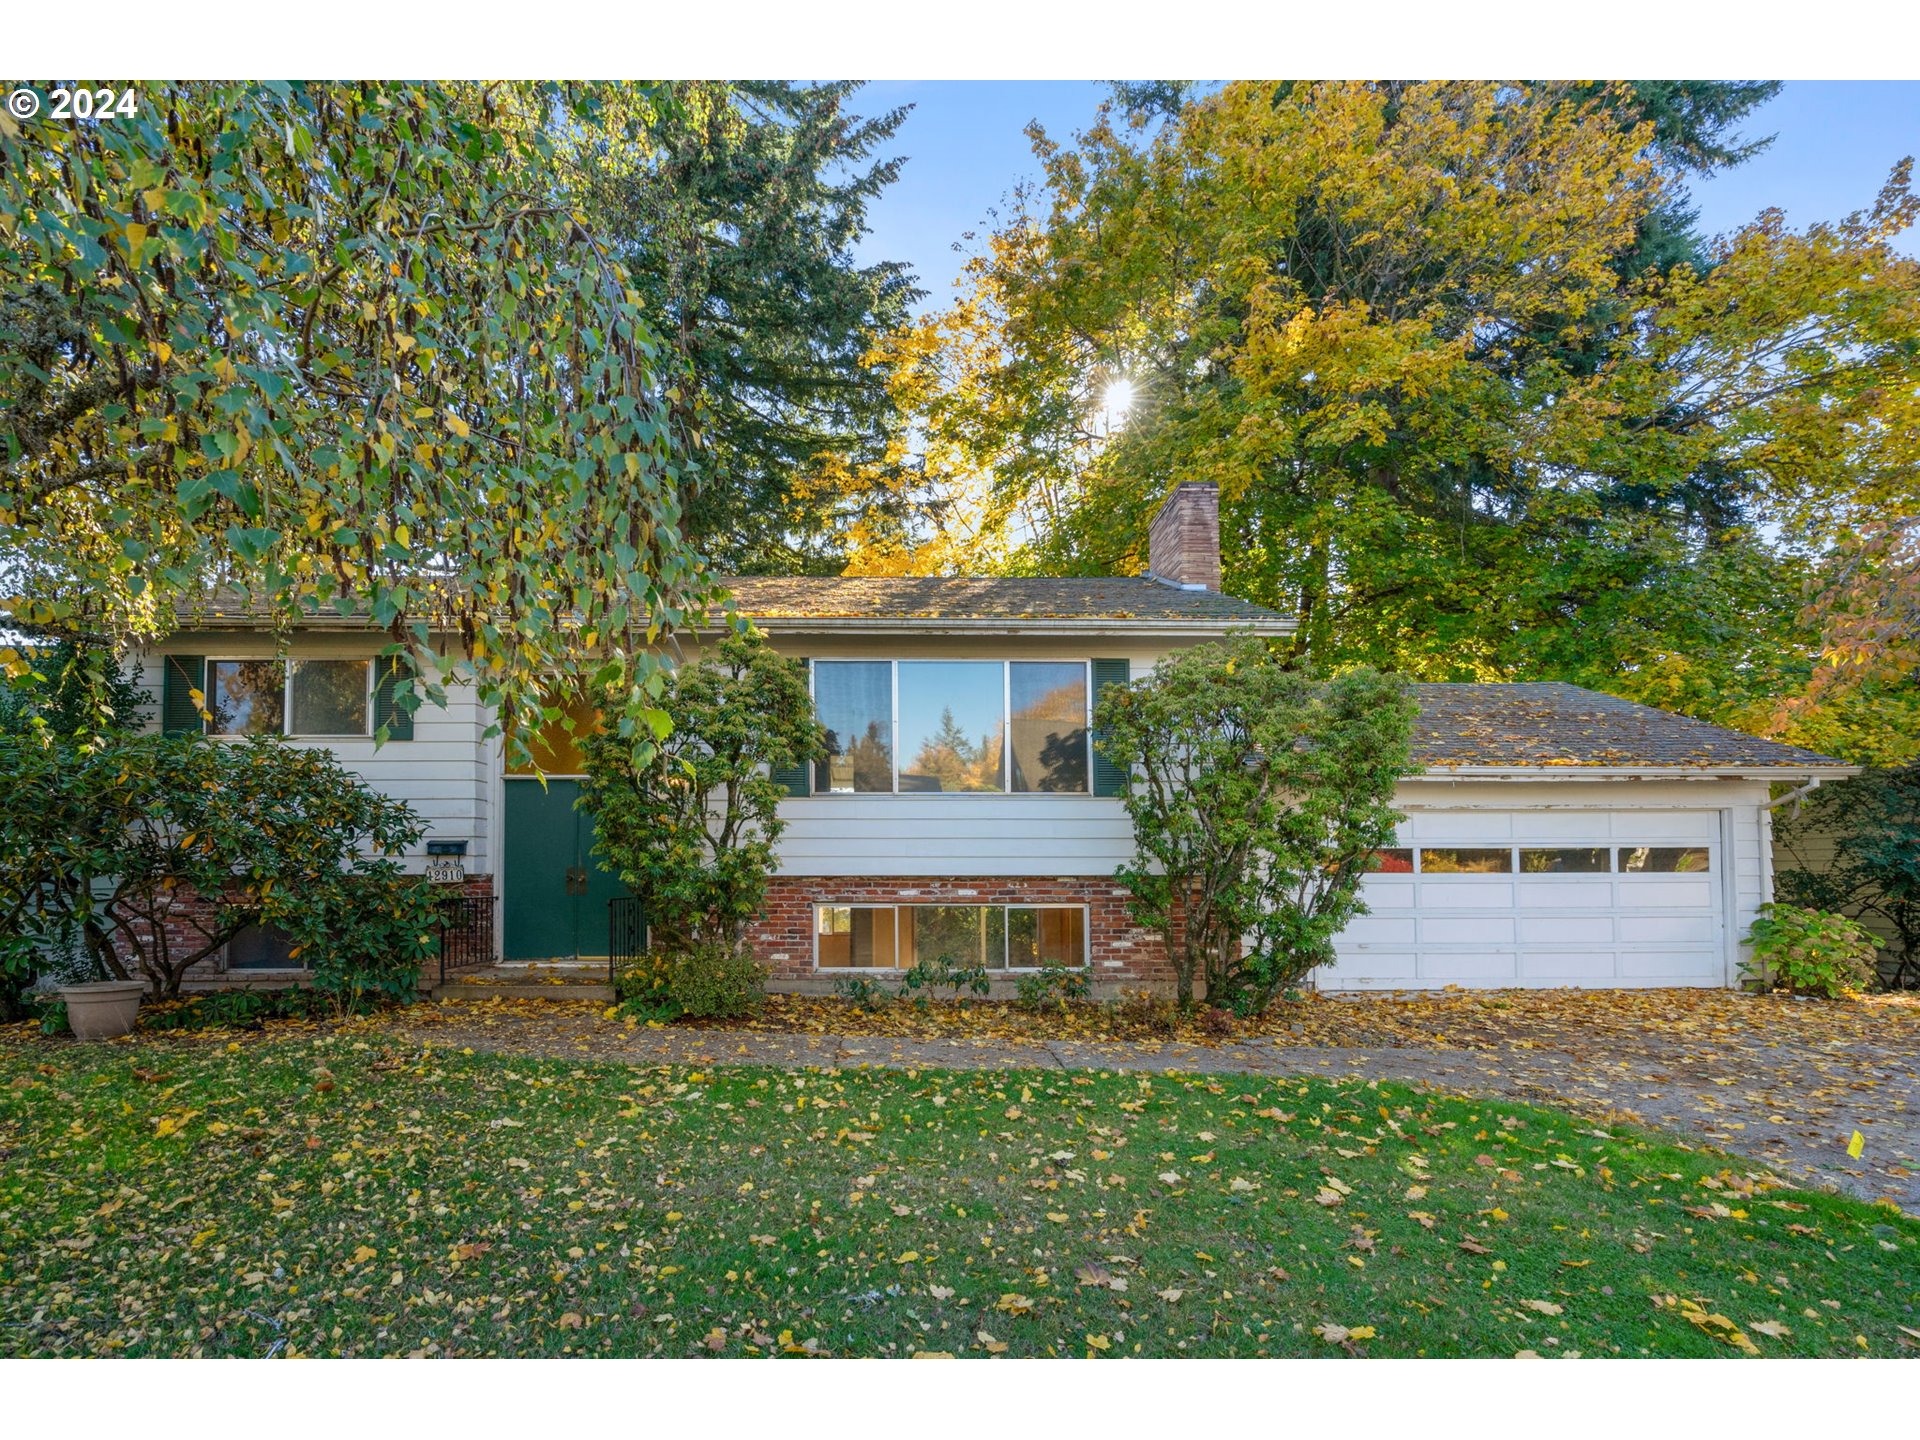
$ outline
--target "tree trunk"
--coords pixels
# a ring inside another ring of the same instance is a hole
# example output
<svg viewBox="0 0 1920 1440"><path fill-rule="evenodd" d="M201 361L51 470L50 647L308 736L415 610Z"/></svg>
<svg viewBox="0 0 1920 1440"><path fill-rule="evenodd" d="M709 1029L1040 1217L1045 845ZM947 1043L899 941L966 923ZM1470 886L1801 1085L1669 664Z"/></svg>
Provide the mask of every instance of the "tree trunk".
<svg viewBox="0 0 1920 1440"><path fill-rule="evenodd" d="M1193 1001L1193 979L1195 968L1195 959L1190 939L1180 947L1175 945L1171 921L1161 930L1161 937L1166 954L1175 971L1177 1001L1183 1007L1189 1007Z"/></svg>

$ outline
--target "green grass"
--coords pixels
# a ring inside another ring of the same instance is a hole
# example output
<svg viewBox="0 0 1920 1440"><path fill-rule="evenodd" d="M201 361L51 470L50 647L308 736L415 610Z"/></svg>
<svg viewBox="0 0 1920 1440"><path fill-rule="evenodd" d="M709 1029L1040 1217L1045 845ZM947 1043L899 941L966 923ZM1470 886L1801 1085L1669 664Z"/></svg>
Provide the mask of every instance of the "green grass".
<svg viewBox="0 0 1920 1440"><path fill-rule="evenodd" d="M552 1354L1368 1354L1805 1355L1900 1354L1920 1324L1920 1222L1845 1198L1780 1190L1743 1195L1740 1164L1532 1107L1433 1098L1387 1084L1038 1072L655 1070L388 1048L377 1034L102 1046L0 1043L0 1353L13 1354Z"/></svg>

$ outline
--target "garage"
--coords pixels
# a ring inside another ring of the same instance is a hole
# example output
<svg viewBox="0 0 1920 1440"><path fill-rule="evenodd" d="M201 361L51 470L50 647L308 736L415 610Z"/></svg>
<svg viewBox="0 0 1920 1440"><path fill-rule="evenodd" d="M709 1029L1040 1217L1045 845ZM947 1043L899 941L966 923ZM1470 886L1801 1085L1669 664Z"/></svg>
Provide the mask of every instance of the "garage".
<svg viewBox="0 0 1920 1440"><path fill-rule="evenodd" d="M1379 869L1363 883L1369 912L1351 923L1338 942L1339 964L1316 977L1324 990L1436 989L1446 987L1592 987L1723 986L1733 978L1727 919L1730 893L1725 812L1718 809L1415 810L1401 828L1402 846L1379 852Z"/></svg>

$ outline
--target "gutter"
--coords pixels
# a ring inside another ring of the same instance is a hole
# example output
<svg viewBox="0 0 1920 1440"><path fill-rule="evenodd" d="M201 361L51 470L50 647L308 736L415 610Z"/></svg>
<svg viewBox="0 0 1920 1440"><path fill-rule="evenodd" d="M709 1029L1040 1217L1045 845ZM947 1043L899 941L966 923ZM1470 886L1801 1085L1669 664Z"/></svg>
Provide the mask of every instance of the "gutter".
<svg viewBox="0 0 1920 1440"><path fill-rule="evenodd" d="M1043 636L1065 634L1098 634L1171 638L1223 634L1248 629L1261 634L1285 635L1295 633L1295 621L1283 618L1268 619L1140 620L1127 617L988 618L908 619L764 617L741 612L758 628L770 634L871 634ZM710 624L689 626L691 634L716 633L720 627Z"/></svg>
<svg viewBox="0 0 1920 1440"><path fill-rule="evenodd" d="M1626 766L1593 766L1572 764L1544 766L1467 766L1437 767L1405 776L1403 782L1437 782L1479 780L1576 780L1599 781L1626 780L1705 780L1738 779L1780 782L1801 778L1808 782L1802 789L1810 789L1827 779L1844 779L1861 773L1861 767L1848 765L1786 764L1775 766L1737 765L1686 767Z"/></svg>
<svg viewBox="0 0 1920 1440"><path fill-rule="evenodd" d="M1067 634L1094 634L1149 638L1219 636L1243 629L1270 635L1291 635L1297 628L1294 621L1283 617L1271 618L1139 621L1125 617L899 619L766 617L741 615L768 634L869 634L1045 636ZM184 617L171 635L226 631L268 631L282 628L278 621L249 615L208 615ZM320 613L292 624L291 630L358 631L384 633L365 615L344 616ZM680 626L682 632L694 636L720 634L726 627L708 621Z"/></svg>

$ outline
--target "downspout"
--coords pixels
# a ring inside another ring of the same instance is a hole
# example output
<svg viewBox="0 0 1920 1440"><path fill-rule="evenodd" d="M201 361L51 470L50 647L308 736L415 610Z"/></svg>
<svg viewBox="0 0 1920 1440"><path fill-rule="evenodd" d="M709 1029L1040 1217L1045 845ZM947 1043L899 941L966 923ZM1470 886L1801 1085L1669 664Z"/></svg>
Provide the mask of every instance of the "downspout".
<svg viewBox="0 0 1920 1440"><path fill-rule="evenodd" d="M1796 802L1795 814L1798 814L1798 803L1822 785L1822 779L1817 777L1790 791L1779 798L1768 802L1764 808L1770 811L1789 802Z"/></svg>

